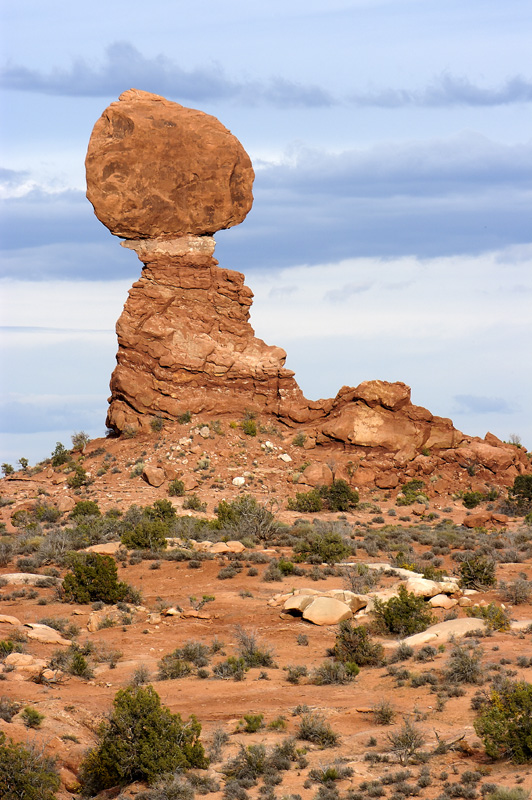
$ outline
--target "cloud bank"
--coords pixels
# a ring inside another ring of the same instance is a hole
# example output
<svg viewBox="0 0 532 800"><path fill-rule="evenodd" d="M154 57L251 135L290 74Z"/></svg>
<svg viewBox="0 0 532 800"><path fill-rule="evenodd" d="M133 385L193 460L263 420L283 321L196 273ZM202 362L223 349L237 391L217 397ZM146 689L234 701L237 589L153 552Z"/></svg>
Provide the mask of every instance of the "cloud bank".
<svg viewBox="0 0 532 800"><path fill-rule="evenodd" d="M67 68L56 67L46 72L9 62L0 70L0 86L7 90L73 97L105 97L119 94L127 87L134 87L176 98L196 101L231 101L248 105L265 104L280 108L323 108L340 105L383 108L476 106L485 107L532 102L532 82L521 75L510 76L499 87L482 87L474 84L466 77L443 73L433 79L429 85L421 89L375 88L365 91L355 90L344 97L339 97L325 87L293 81L279 76L273 76L264 80L239 80L228 76L218 63L187 70L162 53L154 57L146 57L133 45L125 40L109 44L101 64L93 64L79 57Z"/></svg>

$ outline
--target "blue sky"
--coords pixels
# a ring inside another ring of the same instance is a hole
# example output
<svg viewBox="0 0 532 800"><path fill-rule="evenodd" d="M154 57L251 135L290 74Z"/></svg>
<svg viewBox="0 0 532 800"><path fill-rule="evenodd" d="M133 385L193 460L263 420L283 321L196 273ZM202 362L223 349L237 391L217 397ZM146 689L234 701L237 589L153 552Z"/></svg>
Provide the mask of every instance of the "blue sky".
<svg viewBox="0 0 532 800"><path fill-rule="evenodd" d="M258 4L236 0L124 2L4 0L0 12L3 60L0 66L1 142L0 185L1 213L2 373L6 378L0 398L0 460L15 463L21 455L33 462L49 455L58 440L68 444L74 430L103 435L109 382L117 346L113 327L141 264L96 219L84 194L84 157L93 123L121 91L135 86L216 115L242 142L256 166L255 205L243 225L215 235L220 264L243 271L256 296L251 319L259 337L288 350L288 361L307 397L333 396L341 386L370 379L403 380L411 386L413 401L453 420L463 432L482 436L489 430L504 439L516 433L532 448L532 397L531 140L532 71L529 54L532 10L528 2L480 0L311 0Z"/></svg>

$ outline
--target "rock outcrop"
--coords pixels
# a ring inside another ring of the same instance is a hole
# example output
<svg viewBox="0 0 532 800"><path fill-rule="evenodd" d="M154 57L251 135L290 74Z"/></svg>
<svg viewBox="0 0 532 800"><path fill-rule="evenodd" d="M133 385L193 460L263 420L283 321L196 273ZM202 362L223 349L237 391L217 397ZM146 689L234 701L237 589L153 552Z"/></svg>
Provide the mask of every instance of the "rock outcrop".
<svg viewBox="0 0 532 800"><path fill-rule="evenodd" d="M214 255L213 232L241 223L251 207L253 172L250 161L238 140L212 116L172 103L159 96L131 89L105 110L93 129L86 160L88 195L98 218L115 234L126 239L122 244L136 252L143 265L141 278L134 283L117 326L119 349L112 379L107 425L117 432L148 428L155 416L175 420L186 412L240 415L246 409L273 416L286 425L302 427L310 444L342 448L357 457L356 483L394 489L398 485L396 470L412 464L413 474L433 472L439 463L459 463L464 470L474 464L493 474L505 473L509 481L523 469L524 454L489 435L485 440L467 438L449 421L411 403L408 385L369 380L356 387L343 387L334 399L310 401L303 396L291 370L285 368L286 352L257 338L248 320L253 296L240 273L219 267Z"/></svg>

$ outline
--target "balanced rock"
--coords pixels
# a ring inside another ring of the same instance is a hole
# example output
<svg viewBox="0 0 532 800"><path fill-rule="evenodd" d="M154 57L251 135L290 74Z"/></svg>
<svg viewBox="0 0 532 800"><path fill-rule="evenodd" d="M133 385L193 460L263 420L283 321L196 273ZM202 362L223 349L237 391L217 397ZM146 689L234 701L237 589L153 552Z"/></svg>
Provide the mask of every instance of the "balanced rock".
<svg viewBox="0 0 532 800"><path fill-rule="evenodd" d="M112 378L107 425L118 433L131 429L149 431L154 417L176 420L186 412L239 415L248 410L275 417L288 427L302 426L311 446L340 447L348 455L350 467L346 476L353 485L395 489L400 479L436 474L449 463L458 474L473 463L485 472L484 480L494 474L507 484L528 465L526 453L490 435L484 440L464 436L450 421L411 403L410 388L401 382L365 381L355 387L343 386L334 398L312 401L304 397L291 371L285 367L286 352L257 338L249 322L252 294L241 273L219 268L214 255L214 232L242 223L252 204L253 171L250 159L237 139L216 118L143 91L130 89L105 110L93 129L86 160L87 194L98 218L130 249L135 251L143 265L141 277L134 283L117 326L119 348ZM331 483L332 471L316 464L301 477L301 483ZM334 477L345 477L338 468ZM288 462L288 453L278 456Z"/></svg>
<svg viewBox="0 0 532 800"><path fill-rule="evenodd" d="M216 118L197 110L187 108L154 94L133 89L125 92L105 110L93 129L86 158L87 195L99 220L114 234L128 239L182 236L189 233L203 235L236 225L244 219L252 205L252 185L254 174L249 157L239 142Z"/></svg>

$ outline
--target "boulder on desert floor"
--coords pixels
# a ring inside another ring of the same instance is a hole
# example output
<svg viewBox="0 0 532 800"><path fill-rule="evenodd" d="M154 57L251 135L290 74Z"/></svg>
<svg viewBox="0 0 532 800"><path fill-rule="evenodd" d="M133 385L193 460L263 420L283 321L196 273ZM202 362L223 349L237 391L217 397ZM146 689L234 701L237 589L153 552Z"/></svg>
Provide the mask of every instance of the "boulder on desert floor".
<svg viewBox="0 0 532 800"><path fill-rule="evenodd" d="M40 581L42 581L47 577L39 574L23 573L6 573L1 576L3 581L11 585L34 585Z"/></svg>
<svg viewBox="0 0 532 800"><path fill-rule="evenodd" d="M303 618L308 621L320 626L325 625L334 625L344 620L352 619L353 613L348 605L332 597L316 597L303 611Z"/></svg>
<svg viewBox="0 0 532 800"><path fill-rule="evenodd" d="M13 616L5 615L0 614L0 623L3 623L17 626L22 624L19 619Z"/></svg>
<svg viewBox="0 0 532 800"><path fill-rule="evenodd" d="M415 634L404 639L405 643L410 646L422 645L432 642L447 642L453 637L459 637L464 636L470 631L485 629L486 623L482 620L471 618L465 618L445 621L432 626L420 633ZM384 642L384 647L396 647L398 642Z"/></svg>
<svg viewBox="0 0 532 800"><path fill-rule="evenodd" d="M42 643L53 644L69 645L71 644L70 640L63 638L57 630L46 625L38 623L26 623L24 627L30 629L25 632L29 639L33 639Z"/></svg>
<svg viewBox="0 0 532 800"><path fill-rule="evenodd" d="M448 610L452 608L458 604L458 600L450 597L445 594L437 594L429 599L429 604L434 608L442 608Z"/></svg>

